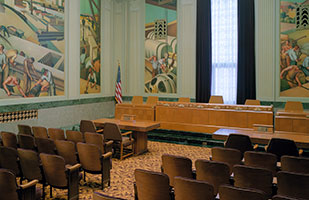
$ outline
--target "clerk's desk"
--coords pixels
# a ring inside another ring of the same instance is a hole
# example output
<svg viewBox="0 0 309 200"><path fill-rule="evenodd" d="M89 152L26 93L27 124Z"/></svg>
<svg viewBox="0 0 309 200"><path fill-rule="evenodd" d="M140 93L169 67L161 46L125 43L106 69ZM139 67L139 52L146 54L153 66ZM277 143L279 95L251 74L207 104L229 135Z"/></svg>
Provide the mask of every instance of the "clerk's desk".
<svg viewBox="0 0 309 200"><path fill-rule="evenodd" d="M132 135L135 141L134 148L134 154L140 154L144 153L148 151L147 146L147 132L156 129L160 127L160 123L159 123L152 121L144 121L126 120L114 119L102 118L100 119L92 120L98 128L99 127L104 127L105 122L113 123L117 124L119 127L121 129L133 131L133 135Z"/></svg>

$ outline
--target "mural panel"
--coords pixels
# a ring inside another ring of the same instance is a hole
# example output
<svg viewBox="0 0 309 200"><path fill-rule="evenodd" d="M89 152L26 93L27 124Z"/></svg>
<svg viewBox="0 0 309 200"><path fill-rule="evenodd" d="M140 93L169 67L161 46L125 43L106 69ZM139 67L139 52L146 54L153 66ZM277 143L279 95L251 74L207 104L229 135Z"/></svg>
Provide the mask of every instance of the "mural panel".
<svg viewBox="0 0 309 200"><path fill-rule="evenodd" d="M280 7L280 96L289 97L309 97L309 23L308 19L309 15L309 0L282 0Z"/></svg>
<svg viewBox="0 0 309 200"><path fill-rule="evenodd" d="M64 95L64 54L65 50L64 31L64 12L65 0L1 0L0 3L0 99L51 96L59 96Z"/></svg>
<svg viewBox="0 0 309 200"><path fill-rule="evenodd" d="M146 0L145 35L145 80L144 88L146 93L177 93L177 0Z"/></svg>
<svg viewBox="0 0 309 200"><path fill-rule="evenodd" d="M80 94L100 93L101 89L101 83L100 85L101 77L101 64L100 55L101 51L100 28L100 23L101 13L100 9L101 5L101 0L80 0L81 5L80 6L80 53Z"/></svg>

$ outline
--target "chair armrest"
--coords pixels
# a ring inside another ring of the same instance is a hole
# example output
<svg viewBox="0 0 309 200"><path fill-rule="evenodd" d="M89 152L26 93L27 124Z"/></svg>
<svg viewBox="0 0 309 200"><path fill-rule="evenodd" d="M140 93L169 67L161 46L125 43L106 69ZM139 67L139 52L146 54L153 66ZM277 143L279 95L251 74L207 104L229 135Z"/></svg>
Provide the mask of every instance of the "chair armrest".
<svg viewBox="0 0 309 200"><path fill-rule="evenodd" d="M299 149L299 155L301 156L304 152L304 150L303 149Z"/></svg>
<svg viewBox="0 0 309 200"><path fill-rule="evenodd" d="M113 141L111 139L110 141L104 142L105 146L109 146L113 144Z"/></svg>
<svg viewBox="0 0 309 200"><path fill-rule="evenodd" d="M69 171L73 171L78 170L81 166L81 164L76 164L73 166L66 166L66 167Z"/></svg>
<svg viewBox="0 0 309 200"><path fill-rule="evenodd" d="M104 159L112 157L112 152L108 152L104 154L102 154L102 158Z"/></svg>
<svg viewBox="0 0 309 200"><path fill-rule="evenodd" d="M253 147L254 150L257 150L259 146L257 145L259 144L255 144Z"/></svg>
<svg viewBox="0 0 309 200"><path fill-rule="evenodd" d="M32 181L25 184L20 185L19 187L24 190L25 189L35 186L38 182L38 180L34 179L36 180L32 180Z"/></svg>
<svg viewBox="0 0 309 200"><path fill-rule="evenodd" d="M95 131L98 133L103 133L104 129L100 129Z"/></svg>
<svg viewBox="0 0 309 200"><path fill-rule="evenodd" d="M267 144L264 148L267 153L267 151L268 145Z"/></svg>
<svg viewBox="0 0 309 200"><path fill-rule="evenodd" d="M127 131L127 132L120 134L123 136L124 136L134 133L131 131Z"/></svg>

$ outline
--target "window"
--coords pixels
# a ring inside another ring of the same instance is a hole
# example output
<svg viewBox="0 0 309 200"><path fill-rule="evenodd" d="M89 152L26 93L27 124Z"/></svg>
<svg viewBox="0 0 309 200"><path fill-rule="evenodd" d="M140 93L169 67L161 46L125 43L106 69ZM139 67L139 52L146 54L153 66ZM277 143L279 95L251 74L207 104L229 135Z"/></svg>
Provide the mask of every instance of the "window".
<svg viewBox="0 0 309 200"><path fill-rule="evenodd" d="M237 86L237 54L238 42L237 25L237 0L211 0L212 40L212 82L211 95L222 95L224 99L224 103L229 104L236 104Z"/></svg>

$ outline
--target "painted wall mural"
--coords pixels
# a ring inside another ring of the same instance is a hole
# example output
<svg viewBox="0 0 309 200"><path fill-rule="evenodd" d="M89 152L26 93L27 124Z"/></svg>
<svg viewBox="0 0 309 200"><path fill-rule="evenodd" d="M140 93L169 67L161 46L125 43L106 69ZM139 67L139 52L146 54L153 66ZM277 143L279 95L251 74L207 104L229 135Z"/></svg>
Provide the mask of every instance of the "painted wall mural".
<svg viewBox="0 0 309 200"><path fill-rule="evenodd" d="M289 97L309 97L309 19L309 0L282 0L280 6L280 96Z"/></svg>
<svg viewBox="0 0 309 200"><path fill-rule="evenodd" d="M64 64L65 43L64 38L64 12L65 0L1 0L0 3L0 99L51 96L59 96L64 95L64 79L65 75Z"/></svg>
<svg viewBox="0 0 309 200"><path fill-rule="evenodd" d="M158 0L145 0L146 3L145 32L145 83L144 87L146 93L177 93L177 0L170 0L166 1Z"/></svg>
<svg viewBox="0 0 309 200"><path fill-rule="evenodd" d="M100 93L101 89L101 62L100 58L101 48L100 26L101 10L101 0L80 0L80 36L80 93L83 94Z"/></svg>

